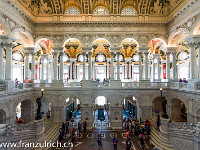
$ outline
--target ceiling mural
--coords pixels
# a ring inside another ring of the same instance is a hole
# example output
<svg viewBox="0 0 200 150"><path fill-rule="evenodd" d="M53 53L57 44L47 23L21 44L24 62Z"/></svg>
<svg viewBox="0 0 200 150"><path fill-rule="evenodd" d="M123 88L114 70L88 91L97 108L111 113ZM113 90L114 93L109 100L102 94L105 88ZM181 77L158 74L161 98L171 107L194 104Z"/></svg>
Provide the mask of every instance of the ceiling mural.
<svg viewBox="0 0 200 150"><path fill-rule="evenodd" d="M80 41L74 38L70 39L68 39L65 43L65 51L64 52L69 54L70 58L76 58L78 54L82 52L82 48L81 50L82 45Z"/></svg>
<svg viewBox="0 0 200 150"><path fill-rule="evenodd" d="M124 54L125 58L131 58L133 53L137 53L138 52L137 48L138 48L137 42L133 39L129 38L126 39L122 41L124 42L122 42L120 47L122 47L120 51L121 52Z"/></svg>
<svg viewBox="0 0 200 150"><path fill-rule="evenodd" d="M52 48L53 47L53 43L48 39L42 39L42 40L38 42L40 43L38 43L41 48L42 52L42 54L51 54Z"/></svg>
<svg viewBox="0 0 200 150"><path fill-rule="evenodd" d="M83 14L92 14L96 7L105 7L109 12L107 13L112 14L121 14L121 11L126 7L133 7L138 13L136 14L141 14L162 15L166 15L170 12L182 2L184 0L146 0L148 1L140 0L125 0L117 1L113 0L112 2L108 0L93 0L89 1L85 0L16 0L20 3L26 8L31 11L34 15L43 15L62 14L66 14L65 11L70 7L76 7Z"/></svg>
<svg viewBox="0 0 200 150"><path fill-rule="evenodd" d="M104 39L100 38L101 39L97 39L93 44L92 49L93 47L92 54L93 59L94 58L96 54L100 53L101 52L105 54L107 58L110 58L110 45L108 41Z"/></svg>
<svg viewBox="0 0 200 150"><path fill-rule="evenodd" d="M0 23L0 35L4 35L5 33L3 25Z"/></svg>

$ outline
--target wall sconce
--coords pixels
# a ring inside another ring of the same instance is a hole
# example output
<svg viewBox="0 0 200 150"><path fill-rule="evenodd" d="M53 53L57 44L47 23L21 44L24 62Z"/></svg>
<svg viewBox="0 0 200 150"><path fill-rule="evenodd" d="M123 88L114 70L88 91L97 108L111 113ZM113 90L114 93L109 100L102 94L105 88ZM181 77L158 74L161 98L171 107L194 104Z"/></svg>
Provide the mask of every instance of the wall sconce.
<svg viewBox="0 0 200 150"><path fill-rule="evenodd" d="M44 89L41 89L42 93L42 97L43 95Z"/></svg>

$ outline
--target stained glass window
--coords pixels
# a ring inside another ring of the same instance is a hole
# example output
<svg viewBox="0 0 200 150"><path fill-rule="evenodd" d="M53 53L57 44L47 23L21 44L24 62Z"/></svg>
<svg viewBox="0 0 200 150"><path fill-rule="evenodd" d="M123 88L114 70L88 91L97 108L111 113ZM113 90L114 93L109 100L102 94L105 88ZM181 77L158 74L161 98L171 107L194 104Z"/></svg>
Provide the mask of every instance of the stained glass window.
<svg viewBox="0 0 200 150"><path fill-rule="evenodd" d="M121 15L137 15L137 10L136 12L135 8L131 7L125 7L124 9L123 7L123 11L122 9Z"/></svg>
<svg viewBox="0 0 200 150"><path fill-rule="evenodd" d="M109 13L107 9L103 7L98 7L93 11L93 15L109 15Z"/></svg>
<svg viewBox="0 0 200 150"><path fill-rule="evenodd" d="M67 8L67 10L65 12L66 15L80 15L81 13L80 9L79 9L76 7L71 7Z"/></svg>

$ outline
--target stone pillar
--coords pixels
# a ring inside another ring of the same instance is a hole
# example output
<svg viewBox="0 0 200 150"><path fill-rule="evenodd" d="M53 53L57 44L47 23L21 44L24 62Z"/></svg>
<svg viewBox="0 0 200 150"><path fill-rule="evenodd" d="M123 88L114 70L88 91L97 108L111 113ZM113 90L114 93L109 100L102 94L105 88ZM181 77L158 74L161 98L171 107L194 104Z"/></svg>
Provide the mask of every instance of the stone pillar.
<svg viewBox="0 0 200 150"><path fill-rule="evenodd" d="M105 78L109 79L109 61L107 61L107 77Z"/></svg>
<svg viewBox="0 0 200 150"><path fill-rule="evenodd" d="M0 80L1 80L5 79L3 77L3 62L4 64L3 59L3 54L4 44L2 43L0 43Z"/></svg>
<svg viewBox="0 0 200 150"><path fill-rule="evenodd" d="M152 78L154 82L155 80L155 61L153 56L152 61Z"/></svg>
<svg viewBox="0 0 200 150"><path fill-rule="evenodd" d="M40 120L35 120L34 122L36 126L35 136L36 134L35 138L35 141L38 142L42 142L44 138L44 120L42 119Z"/></svg>
<svg viewBox="0 0 200 150"><path fill-rule="evenodd" d="M42 83L43 81L44 83L44 60L45 60L42 56L41 58L42 62L41 60L42 65L41 68L42 66L41 71L41 78L40 78Z"/></svg>
<svg viewBox="0 0 200 150"><path fill-rule="evenodd" d="M114 80L114 52L110 52L111 58L111 79Z"/></svg>
<svg viewBox="0 0 200 150"><path fill-rule="evenodd" d="M161 77L161 73L160 62L160 56L158 56L157 59L157 63L158 75L158 81L162 80L161 79L160 75Z"/></svg>
<svg viewBox="0 0 200 150"><path fill-rule="evenodd" d="M131 72L132 63L133 62L129 61L129 79L132 79Z"/></svg>
<svg viewBox="0 0 200 150"><path fill-rule="evenodd" d="M32 80L34 84L35 76L35 57L36 53L32 53L32 69L31 67L32 71L32 74L31 72L32 78L31 77Z"/></svg>
<svg viewBox="0 0 200 150"><path fill-rule="evenodd" d="M88 64L89 64L88 69L88 80L92 80L92 52L88 52L89 59Z"/></svg>
<svg viewBox="0 0 200 150"><path fill-rule="evenodd" d="M120 80L120 62L119 58L120 56L120 52L116 52L117 56L117 80Z"/></svg>
<svg viewBox="0 0 200 150"><path fill-rule="evenodd" d="M170 80L170 52L166 52L166 79L169 80Z"/></svg>
<svg viewBox="0 0 200 150"><path fill-rule="evenodd" d="M199 77L198 77L200 80L200 42L198 42L198 61L199 73Z"/></svg>
<svg viewBox="0 0 200 150"><path fill-rule="evenodd" d="M7 43L6 46L6 72L5 79L7 80L11 80L12 79L11 76L12 60L12 45L14 44L10 43Z"/></svg>
<svg viewBox="0 0 200 150"><path fill-rule="evenodd" d="M50 59L48 55L47 60L47 79L46 79L48 84L49 80L49 71L50 73L49 69L50 71L49 66L49 61L50 63L49 59Z"/></svg>
<svg viewBox="0 0 200 150"><path fill-rule="evenodd" d="M53 52L54 56L54 67L53 65L54 69L54 80L58 80L58 52Z"/></svg>
<svg viewBox="0 0 200 150"><path fill-rule="evenodd" d="M160 132L160 136L166 138L164 139L169 139L169 123L170 119L165 119L161 117L161 121Z"/></svg>
<svg viewBox="0 0 200 150"><path fill-rule="evenodd" d="M82 52L83 58L83 80L86 80L86 52Z"/></svg>
<svg viewBox="0 0 200 150"><path fill-rule="evenodd" d="M60 52L60 82L63 83L64 75L64 59L63 61L64 52Z"/></svg>
<svg viewBox="0 0 200 150"><path fill-rule="evenodd" d="M126 61L124 64L125 71L124 69L125 74L124 75L124 79L127 79L128 77L128 73L127 75L128 71L128 63Z"/></svg>
<svg viewBox="0 0 200 150"><path fill-rule="evenodd" d="M192 136L193 134L194 140L194 150L199 150L200 148L200 122L197 122L194 126L192 131L191 132Z"/></svg>
<svg viewBox="0 0 200 150"><path fill-rule="evenodd" d="M77 70L76 59L74 62L74 78L76 81L77 77Z"/></svg>
<svg viewBox="0 0 200 150"><path fill-rule="evenodd" d="M143 71L142 66L142 52L138 52L139 58L139 80L142 80Z"/></svg>
<svg viewBox="0 0 200 150"><path fill-rule="evenodd" d="M26 78L27 80L29 76L29 52L25 52L25 80L26 82Z"/></svg>
<svg viewBox="0 0 200 150"><path fill-rule="evenodd" d="M110 124L113 130L114 129L122 129L123 125L123 118L122 114L123 110L122 106L118 105L111 105L110 108Z"/></svg>
<svg viewBox="0 0 200 150"><path fill-rule="evenodd" d="M177 80L177 73L176 60L176 52L172 52L171 55L172 53L172 72L173 70L172 78L173 80Z"/></svg>
<svg viewBox="0 0 200 150"><path fill-rule="evenodd" d="M148 63L149 65L148 56L149 52L144 52L145 59L144 66L145 70L145 74L144 79L147 80L148 80L149 76L148 78Z"/></svg>
<svg viewBox="0 0 200 150"><path fill-rule="evenodd" d="M70 61L70 75L69 79L71 79L72 81L73 77L73 61Z"/></svg>

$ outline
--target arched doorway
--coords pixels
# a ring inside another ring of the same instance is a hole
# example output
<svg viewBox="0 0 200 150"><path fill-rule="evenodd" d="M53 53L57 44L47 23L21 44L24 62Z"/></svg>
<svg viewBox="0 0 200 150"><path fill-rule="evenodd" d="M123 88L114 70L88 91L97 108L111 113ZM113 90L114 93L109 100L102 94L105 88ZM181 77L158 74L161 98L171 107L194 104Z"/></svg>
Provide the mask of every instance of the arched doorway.
<svg viewBox="0 0 200 150"><path fill-rule="evenodd" d="M137 118L137 108L136 103L137 99L134 97L128 97L124 99L123 104L123 119L128 118Z"/></svg>
<svg viewBox="0 0 200 150"><path fill-rule="evenodd" d="M6 124L6 114L4 110L0 109L0 124Z"/></svg>
<svg viewBox="0 0 200 150"><path fill-rule="evenodd" d="M159 95L159 97L156 97L153 101L153 105L152 103L153 109L153 116L156 112L156 114L159 113L161 114L162 112L162 99Z"/></svg>
<svg viewBox="0 0 200 150"><path fill-rule="evenodd" d="M46 99L44 98L46 97L42 97L41 101L42 105L41 108L41 112L42 118L47 118L47 116L51 117L51 103Z"/></svg>
<svg viewBox="0 0 200 150"><path fill-rule="evenodd" d="M94 121L93 126L97 128L107 128L109 126L109 122L110 108L109 109L110 105L110 104L105 96L99 96L95 99L94 108L94 113L93 111Z"/></svg>
<svg viewBox="0 0 200 150"><path fill-rule="evenodd" d="M23 100L22 102L17 105L16 110L16 123L27 123L31 121L32 119L32 109L30 100Z"/></svg>
<svg viewBox="0 0 200 150"><path fill-rule="evenodd" d="M175 122L187 122L187 110L186 106L181 100L177 99L172 99L169 106L169 115L171 120Z"/></svg>
<svg viewBox="0 0 200 150"><path fill-rule="evenodd" d="M65 115L65 121L69 121L69 124L74 126L77 127L79 122L81 122L81 107L80 100L78 98L72 97L70 98L69 96L65 101L64 105Z"/></svg>

